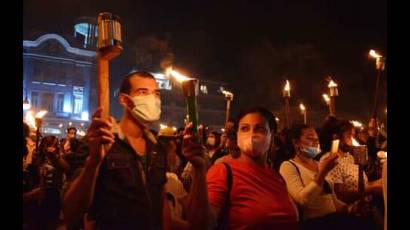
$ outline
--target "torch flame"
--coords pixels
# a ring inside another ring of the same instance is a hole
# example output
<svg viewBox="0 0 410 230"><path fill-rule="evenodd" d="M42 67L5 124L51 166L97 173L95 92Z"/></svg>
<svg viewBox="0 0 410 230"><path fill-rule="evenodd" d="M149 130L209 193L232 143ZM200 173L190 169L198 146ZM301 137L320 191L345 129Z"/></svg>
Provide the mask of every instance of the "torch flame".
<svg viewBox="0 0 410 230"><path fill-rule="evenodd" d="M29 112L28 110L25 117L25 121L29 126L29 127L33 129L37 129L36 123L35 120L37 118L41 119L47 112L46 110L43 110L39 112L34 115L34 113L31 109Z"/></svg>
<svg viewBox="0 0 410 230"><path fill-rule="evenodd" d="M25 118L25 122L31 127L29 128L36 129L35 120L34 116L33 115L33 111L29 110L31 111L27 111Z"/></svg>
<svg viewBox="0 0 410 230"><path fill-rule="evenodd" d="M286 85L285 83L284 91L290 91L290 84L288 80L286 80Z"/></svg>
<svg viewBox="0 0 410 230"><path fill-rule="evenodd" d="M160 129L164 129L169 127L168 126L163 124L160 124Z"/></svg>
<svg viewBox="0 0 410 230"><path fill-rule="evenodd" d="M359 142L352 137L351 140L352 138L352 142L353 146L360 146Z"/></svg>
<svg viewBox="0 0 410 230"><path fill-rule="evenodd" d="M352 123L354 127L361 128L363 127L363 124L360 122L353 120L349 121Z"/></svg>
<svg viewBox="0 0 410 230"><path fill-rule="evenodd" d="M302 112L306 110L305 106L302 104L304 103L300 103L299 107Z"/></svg>
<svg viewBox="0 0 410 230"><path fill-rule="evenodd" d="M166 69L165 74L168 76L173 76L177 81L181 82L192 79L192 78L186 76L181 74L178 72L172 69L172 67L170 67Z"/></svg>
<svg viewBox="0 0 410 230"><path fill-rule="evenodd" d="M328 85L329 88L333 87L337 87L338 85L332 80L331 79Z"/></svg>
<svg viewBox="0 0 410 230"><path fill-rule="evenodd" d="M35 117L37 118L41 118L40 119L45 116L48 112L49 111L43 110L39 112L38 112Z"/></svg>
<svg viewBox="0 0 410 230"><path fill-rule="evenodd" d="M375 58L380 58L383 57L374 50L370 50L369 55Z"/></svg>
<svg viewBox="0 0 410 230"><path fill-rule="evenodd" d="M225 97L233 97L233 93L229 91L223 90L222 93L223 93Z"/></svg>
<svg viewBox="0 0 410 230"><path fill-rule="evenodd" d="M322 95L326 103L329 103L330 101L330 99L328 95L326 94L324 94Z"/></svg>

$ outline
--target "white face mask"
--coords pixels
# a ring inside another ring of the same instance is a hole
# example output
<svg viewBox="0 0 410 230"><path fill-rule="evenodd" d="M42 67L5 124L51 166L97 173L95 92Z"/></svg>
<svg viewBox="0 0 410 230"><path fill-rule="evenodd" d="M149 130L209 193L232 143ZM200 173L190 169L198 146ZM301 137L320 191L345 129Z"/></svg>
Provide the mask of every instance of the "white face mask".
<svg viewBox="0 0 410 230"><path fill-rule="evenodd" d="M238 146L244 154L245 154L251 157L259 157L264 154L269 150L270 145L270 141L268 137L264 137L254 136L249 135L247 136L238 137Z"/></svg>
<svg viewBox="0 0 410 230"><path fill-rule="evenodd" d="M123 94L124 95L132 101L134 105L135 106L131 109L127 107L128 110L130 111L134 118L136 118L141 124L146 126L160 119L161 109L161 103L160 99L156 96L152 94L143 96L138 96L130 97L129 95Z"/></svg>

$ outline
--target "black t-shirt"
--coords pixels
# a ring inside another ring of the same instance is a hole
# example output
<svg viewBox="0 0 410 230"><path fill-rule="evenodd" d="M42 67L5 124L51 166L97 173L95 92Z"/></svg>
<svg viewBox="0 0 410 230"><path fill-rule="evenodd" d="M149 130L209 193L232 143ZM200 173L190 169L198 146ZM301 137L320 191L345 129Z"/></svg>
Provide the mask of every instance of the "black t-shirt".
<svg viewBox="0 0 410 230"><path fill-rule="evenodd" d="M147 157L140 157L127 142L120 139L116 136L115 141L106 156L99 170L95 188L94 199L89 211L90 217L96 220L98 229L130 229L134 228L143 229L160 229L162 217L162 208L161 195L163 183L157 183L151 175L152 162L151 162L153 154L155 155L154 145L146 139Z"/></svg>

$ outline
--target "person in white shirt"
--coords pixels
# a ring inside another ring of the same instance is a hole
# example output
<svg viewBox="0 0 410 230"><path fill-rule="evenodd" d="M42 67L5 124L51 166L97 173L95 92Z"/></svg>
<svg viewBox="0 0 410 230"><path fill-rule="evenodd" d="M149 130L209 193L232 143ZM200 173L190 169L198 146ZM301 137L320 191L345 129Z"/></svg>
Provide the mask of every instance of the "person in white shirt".
<svg viewBox="0 0 410 230"><path fill-rule="evenodd" d="M288 142L291 143L290 151L294 156L288 161L284 161L280 167L280 172L286 182L288 190L295 203L299 206L299 210L303 229L361 229L367 225L357 218L348 215L347 205L338 200L329 182L325 179L329 171L333 169L337 163L338 155L335 153L330 154L323 158L320 163L313 159L320 153L319 140L318 135L313 127L303 124L301 125L295 125L291 130Z"/></svg>

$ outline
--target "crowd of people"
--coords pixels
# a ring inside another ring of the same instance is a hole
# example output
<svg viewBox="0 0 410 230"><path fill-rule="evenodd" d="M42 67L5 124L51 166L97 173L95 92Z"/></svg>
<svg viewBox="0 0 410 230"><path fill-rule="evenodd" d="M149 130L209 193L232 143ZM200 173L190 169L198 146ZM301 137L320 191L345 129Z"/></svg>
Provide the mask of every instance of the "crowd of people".
<svg viewBox="0 0 410 230"><path fill-rule="evenodd" d="M383 173L386 169L377 153L385 150L387 137L380 134L374 119L370 120L368 127L362 130L355 127L348 121L331 116L325 120L322 127L316 128L308 124L295 124L288 129L279 130L274 116L268 109L261 107L244 108L235 118L227 123L223 132L219 130L207 130L206 126L200 126L198 136L192 133L192 123L176 131L166 128L156 131L150 129L150 125L160 119L160 92L154 77L145 71L130 72L123 80L120 87L118 101L125 110L121 120L101 117L104 108L99 108L93 115L92 122L84 138L77 139L75 127L67 128L67 137L61 140L50 135L39 138L23 122L23 229L183 229L341 229L345 230L364 229L382 229L385 223L386 195ZM364 166L356 161L354 140L367 147L368 160ZM332 149L332 142L337 139L340 144L336 150Z"/></svg>

